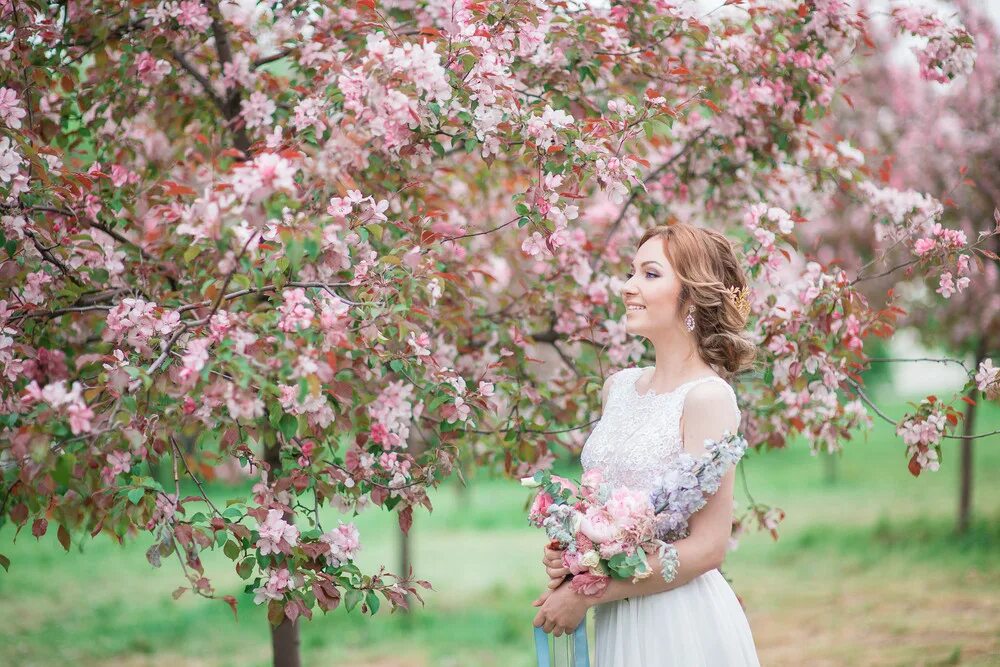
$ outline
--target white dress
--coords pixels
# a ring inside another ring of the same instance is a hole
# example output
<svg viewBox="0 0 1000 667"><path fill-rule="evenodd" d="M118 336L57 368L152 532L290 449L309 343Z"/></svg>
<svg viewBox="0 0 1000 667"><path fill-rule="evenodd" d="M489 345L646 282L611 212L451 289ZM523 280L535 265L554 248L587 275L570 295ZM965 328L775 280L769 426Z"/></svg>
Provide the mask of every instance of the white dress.
<svg viewBox="0 0 1000 667"><path fill-rule="evenodd" d="M759 667L749 623L732 589L719 571L715 568L682 586L664 592L604 603L595 607L596 646L594 667ZM621 370L611 378L603 415L586 441L580 458L584 469L600 468L610 483L636 489L650 489L665 462L682 450L680 420L687 391L702 382L715 381L724 383L735 403L735 394L729 384L717 376L698 378L664 394L647 393L640 396L634 386L645 368L634 367Z"/></svg>

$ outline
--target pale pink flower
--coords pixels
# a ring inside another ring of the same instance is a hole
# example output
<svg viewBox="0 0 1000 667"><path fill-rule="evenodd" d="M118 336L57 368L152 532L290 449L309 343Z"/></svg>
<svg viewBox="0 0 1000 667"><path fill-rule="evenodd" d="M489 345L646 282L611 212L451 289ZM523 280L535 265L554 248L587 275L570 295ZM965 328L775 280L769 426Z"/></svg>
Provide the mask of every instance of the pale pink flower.
<svg viewBox="0 0 1000 667"><path fill-rule="evenodd" d="M329 564L334 567L338 567L347 562L354 559L356 554L360 549L360 535L354 523L345 524L340 521L338 527L322 534L318 540L327 543L330 547L330 553L324 554Z"/></svg>
<svg viewBox="0 0 1000 667"><path fill-rule="evenodd" d="M422 332L418 337L416 333L411 331L408 338L408 344L413 350L416 356L430 356L430 346L431 342L429 334L426 332Z"/></svg>
<svg viewBox="0 0 1000 667"><path fill-rule="evenodd" d="M258 128L266 128L272 125L273 121L273 115L276 110L276 105L268 96L259 91L255 91L241 102L241 114L248 129Z"/></svg>
<svg viewBox="0 0 1000 667"><path fill-rule="evenodd" d="M591 506L587 510L583 517L582 521L579 528L579 532L583 533L587 538L597 544L607 543L613 540L619 532L619 528L608 512L598 506Z"/></svg>
<svg viewBox="0 0 1000 667"><path fill-rule="evenodd" d="M203 369L209 358L208 351L212 341L208 338L196 339L188 343L186 350L181 360L182 367L179 372L179 378L182 382L194 378Z"/></svg>
<svg viewBox="0 0 1000 667"><path fill-rule="evenodd" d="M287 289L282 292L283 303L279 308L280 317L278 326L282 331L291 332L307 328L311 325L315 312L309 307L311 304L302 288Z"/></svg>
<svg viewBox="0 0 1000 667"><path fill-rule="evenodd" d="M158 59L148 52L142 52L136 58L135 64L139 80L146 85L154 85L158 83L173 70L169 62L163 59Z"/></svg>
<svg viewBox="0 0 1000 667"><path fill-rule="evenodd" d="M266 583L254 590L254 604L260 604L267 600L281 600L284 596L284 592L291 588L292 580L289 571L285 566L272 571Z"/></svg>
<svg viewBox="0 0 1000 667"><path fill-rule="evenodd" d="M585 573L573 576L571 580L571 585L574 591L580 594L590 596L597 596L603 593L607 588L610 582L610 577Z"/></svg>
<svg viewBox="0 0 1000 667"><path fill-rule="evenodd" d="M936 242L934 239L924 238L920 238L914 244L914 251L919 257L933 250L936 246Z"/></svg>
<svg viewBox="0 0 1000 667"><path fill-rule="evenodd" d="M285 553L298 544L299 530L294 526L285 521L281 510L271 509L264 523L258 529L259 537L256 547L260 550L262 555Z"/></svg>
<svg viewBox="0 0 1000 667"><path fill-rule="evenodd" d="M11 182L18 176L20 168L24 160L9 137L4 136L0 138L0 182L6 183Z"/></svg>
<svg viewBox="0 0 1000 667"><path fill-rule="evenodd" d="M202 3L200 0L182 0L177 7L176 16L178 23L182 26L191 28L199 32L204 31L210 26L212 21L207 8Z"/></svg>
<svg viewBox="0 0 1000 667"><path fill-rule="evenodd" d="M86 404L81 401L70 404L67 410L69 417L70 427L73 434L76 435L89 432L93 429L91 421L95 416L93 410Z"/></svg>
<svg viewBox="0 0 1000 667"><path fill-rule="evenodd" d="M20 101L15 90L5 87L0 87L0 119L9 127L13 129L21 129L21 121L26 115L26 111L19 106Z"/></svg>
<svg viewBox="0 0 1000 667"><path fill-rule="evenodd" d="M994 367L991 359L987 358L980 363L975 376L975 381L978 389L986 393L988 397L992 399L1000 395L1000 369Z"/></svg>

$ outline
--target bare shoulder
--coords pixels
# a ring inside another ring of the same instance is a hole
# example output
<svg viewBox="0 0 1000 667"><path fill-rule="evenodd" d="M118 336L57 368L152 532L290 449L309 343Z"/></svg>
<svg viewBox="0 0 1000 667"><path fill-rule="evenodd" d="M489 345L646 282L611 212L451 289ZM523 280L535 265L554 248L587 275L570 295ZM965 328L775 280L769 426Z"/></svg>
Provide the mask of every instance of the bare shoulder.
<svg viewBox="0 0 1000 667"><path fill-rule="evenodd" d="M740 419L738 408L734 400L731 387L724 381L711 381L700 383L690 389L685 397L682 418L683 430L685 442L692 440L699 442L705 438L720 438L726 430L734 433L738 430Z"/></svg>

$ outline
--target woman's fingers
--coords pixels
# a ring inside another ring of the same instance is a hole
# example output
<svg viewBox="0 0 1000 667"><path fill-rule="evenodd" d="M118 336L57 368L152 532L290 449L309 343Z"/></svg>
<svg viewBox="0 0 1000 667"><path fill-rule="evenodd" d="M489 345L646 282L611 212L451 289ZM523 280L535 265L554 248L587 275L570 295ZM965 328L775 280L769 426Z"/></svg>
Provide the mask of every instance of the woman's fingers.
<svg viewBox="0 0 1000 667"><path fill-rule="evenodd" d="M551 578L548 583L547 587L550 591L554 590L560 586L563 582L563 577L557 578Z"/></svg>
<svg viewBox="0 0 1000 667"><path fill-rule="evenodd" d="M553 567L546 566L545 570L550 578L561 578L571 573L569 569L563 566Z"/></svg>

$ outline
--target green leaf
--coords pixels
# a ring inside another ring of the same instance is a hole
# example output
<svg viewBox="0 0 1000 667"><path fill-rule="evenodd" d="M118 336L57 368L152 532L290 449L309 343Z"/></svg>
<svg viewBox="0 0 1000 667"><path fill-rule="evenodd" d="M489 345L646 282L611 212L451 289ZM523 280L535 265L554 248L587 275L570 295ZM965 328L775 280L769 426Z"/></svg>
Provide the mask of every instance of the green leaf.
<svg viewBox="0 0 1000 667"><path fill-rule="evenodd" d="M246 558L239 563L236 568L237 574L244 580L248 579L252 574L254 562L252 558Z"/></svg>
<svg viewBox="0 0 1000 667"><path fill-rule="evenodd" d="M380 606L380 602L375 592L373 591L368 591L365 598L367 606L368 606L372 615L376 614Z"/></svg>
<svg viewBox="0 0 1000 667"><path fill-rule="evenodd" d="M364 595L363 592L357 589L350 589L346 591L344 598L344 605L347 611L353 610L362 599Z"/></svg>
<svg viewBox="0 0 1000 667"><path fill-rule="evenodd" d="M297 433L298 422L297 418L293 415L285 413L282 417L279 426L279 430L287 439L291 439Z"/></svg>
<svg viewBox="0 0 1000 667"><path fill-rule="evenodd" d="M222 513L223 517L231 521L236 521L241 518L243 513L240 507L227 507Z"/></svg>
<svg viewBox="0 0 1000 667"><path fill-rule="evenodd" d="M224 530L216 531L215 536L216 547L221 547L227 543L228 535L228 531Z"/></svg>
<svg viewBox="0 0 1000 667"><path fill-rule="evenodd" d="M146 488L135 488L130 490L127 494L128 500L133 504L138 504L141 499L145 496L146 492Z"/></svg>

